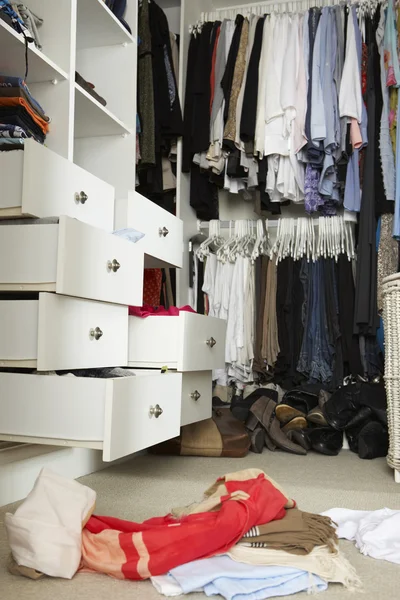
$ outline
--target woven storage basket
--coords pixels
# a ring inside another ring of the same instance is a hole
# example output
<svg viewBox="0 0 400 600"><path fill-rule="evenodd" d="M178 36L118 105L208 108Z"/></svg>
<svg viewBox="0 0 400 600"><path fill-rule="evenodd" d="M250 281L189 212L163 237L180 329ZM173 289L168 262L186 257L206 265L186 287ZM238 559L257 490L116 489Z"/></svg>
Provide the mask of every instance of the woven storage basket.
<svg viewBox="0 0 400 600"><path fill-rule="evenodd" d="M400 272L383 279L383 287L384 309L383 317L384 321L385 359L385 383L387 398L387 407L389 438L389 449L387 460L389 466L397 470L400 470Z"/></svg>

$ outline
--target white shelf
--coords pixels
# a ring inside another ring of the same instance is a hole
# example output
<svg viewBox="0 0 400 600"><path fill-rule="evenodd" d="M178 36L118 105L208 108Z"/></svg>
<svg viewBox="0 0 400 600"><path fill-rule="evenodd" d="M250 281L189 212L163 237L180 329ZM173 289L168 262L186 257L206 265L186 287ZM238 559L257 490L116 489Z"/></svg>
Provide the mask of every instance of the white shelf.
<svg viewBox="0 0 400 600"><path fill-rule="evenodd" d="M17 33L14 29L0 19L0 73L4 75L24 77L25 71L25 40L22 34ZM31 42L28 49L28 69L29 67L27 83L39 83L52 81L53 79L62 80L68 79L68 74L40 51Z"/></svg>
<svg viewBox="0 0 400 600"><path fill-rule="evenodd" d="M87 92L78 84L75 81L75 138L97 137L122 134L131 134L134 132L130 128L114 115Z"/></svg>
<svg viewBox="0 0 400 600"><path fill-rule="evenodd" d="M134 43L135 39L126 29L102 0L78 0L77 25L77 48L79 49L106 46L127 43Z"/></svg>

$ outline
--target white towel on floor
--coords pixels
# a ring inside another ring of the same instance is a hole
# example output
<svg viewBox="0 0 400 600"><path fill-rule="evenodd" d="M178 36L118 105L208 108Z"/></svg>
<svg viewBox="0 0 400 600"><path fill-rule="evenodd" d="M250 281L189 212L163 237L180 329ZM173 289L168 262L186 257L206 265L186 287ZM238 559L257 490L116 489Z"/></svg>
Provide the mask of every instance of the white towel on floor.
<svg viewBox="0 0 400 600"><path fill-rule="evenodd" d="M269 566L259 566L237 563L225 555L194 561L171 570L166 576L151 577L151 581L158 592L166 596L176 596L193 592L204 592L207 596L220 595L227 600L262 600L273 597L290 595L303 591L317 592L327 590L328 584L318 577L307 572L287 567Z"/></svg>
<svg viewBox="0 0 400 600"><path fill-rule="evenodd" d="M33 489L14 514L6 513L5 518L5 523L9 544L14 559L18 565L34 569L49 576L71 579L78 569L81 559L82 529L94 510L96 498L96 493L89 488L75 481L62 477L48 469L43 468L36 481Z"/></svg>
<svg viewBox="0 0 400 600"><path fill-rule="evenodd" d="M338 525L337 534L339 538L343 538L351 541L355 541L356 546L362 554L378 559L382 559L393 563L400 564L400 512L386 508L375 511L359 511L347 509L335 508L322 513L322 514L331 518L333 522Z"/></svg>

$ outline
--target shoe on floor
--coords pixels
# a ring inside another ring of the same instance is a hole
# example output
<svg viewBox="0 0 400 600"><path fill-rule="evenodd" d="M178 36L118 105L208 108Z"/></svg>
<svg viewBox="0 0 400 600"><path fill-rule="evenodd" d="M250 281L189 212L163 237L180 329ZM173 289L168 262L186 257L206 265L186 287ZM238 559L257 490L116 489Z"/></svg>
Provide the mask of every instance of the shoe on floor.
<svg viewBox="0 0 400 600"><path fill-rule="evenodd" d="M335 430L330 427L319 427L321 428L309 429L308 435L312 449L322 454L330 456L334 456L338 455L343 445L343 432Z"/></svg>
<svg viewBox="0 0 400 600"><path fill-rule="evenodd" d="M292 441L302 447L307 451L311 450L312 446L308 434L308 430L302 429L289 430L287 434L288 439Z"/></svg>
<svg viewBox="0 0 400 600"><path fill-rule="evenodd" d="M238 419L245 423L249 415L249 412L253 404L260 398L264 397L276 401L278 397L278 393L274 390L263 388L258 388L245 398L236 396L232 399L231 408L232 414Z"/></svg>
<svg viewBox="0 0 400 600"><path fill-rule="evenodd" d="M291 420L285 425L282 427L282 431L286 433L292 430L304 429L308 427L307 420L302 416L298 416Z"/></svg>
<svg viewBox="0 0 400 600"><path fill-rule="evenodd" d="M263 396L254 403L251 408L251 412L259 421L267 433L274 444L279 448L288 452L305 456L306 452L301 446L299 446L287 438L286 434L281 430L280 423L276 417L275 413L275 409L277 405L273 400L265 396Z"/></svg>
<svg viewBox="0 0 400 600"><path fill-rule="evenodd" d="M294 389L286 393L282 401L278 406L276 410L276 414L280 422L284 425L294 418L300 416L304 417L318 405L318 397L316 394L301 390Z"/></svg>
<svg viewBox="0 0 400 600"><path fill-rule="evenodd" d="M252 452L259 454L263 452L265 441L265 433L260 424L255 430L251 432L250 437L251 444L250 448Z"/></svg>
<svg viewBox="0 0 400 600"><path fill-rule="evenodd" d="M317 407L311 410L307 415L307 420L311 423L315 424L321 427L327 427L328 425L327 421L323 412L323 411L320 406L317 406Z"/></svg>
<svg viewBox="0 0 400 600"><path fill-rule="evenodd" d="M361 430L358 437L358 454L361 459L372 459L387 456L389 445L389 440L387 427L380 422L376 421L370 421Z"/></svg>

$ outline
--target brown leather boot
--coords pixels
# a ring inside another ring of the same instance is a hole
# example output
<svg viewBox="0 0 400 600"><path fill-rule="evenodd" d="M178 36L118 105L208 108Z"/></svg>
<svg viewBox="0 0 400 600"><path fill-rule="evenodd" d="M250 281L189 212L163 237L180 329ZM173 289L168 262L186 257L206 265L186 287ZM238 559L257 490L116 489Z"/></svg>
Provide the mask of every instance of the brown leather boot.
<svg viewBox="0 0 400 600"><path fill-rule="evenodd" d="M295 454L303 455L307 454L306 450L288 439L286 435L281 429L280 424L275 415L275 409L277 403L266 397L261 397L253 404L250 410L253 415L257 418L264 428L272 442L279 448Z"/></svg>

